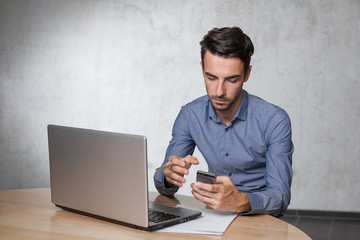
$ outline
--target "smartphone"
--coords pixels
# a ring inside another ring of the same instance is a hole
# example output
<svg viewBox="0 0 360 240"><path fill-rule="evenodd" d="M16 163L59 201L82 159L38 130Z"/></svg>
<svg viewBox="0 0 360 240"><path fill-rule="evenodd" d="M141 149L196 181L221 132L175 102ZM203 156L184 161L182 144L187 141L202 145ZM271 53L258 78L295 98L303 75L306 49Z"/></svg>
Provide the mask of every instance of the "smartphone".
<svg viewBox="0 0 360 240"><path fill-rule="evenodd" d="M196 180L197 182L201 182L209 184L215 184L216 182L216 178L217 176L215 174L207 172L200 170L197 171L197 176Z"/></svg>

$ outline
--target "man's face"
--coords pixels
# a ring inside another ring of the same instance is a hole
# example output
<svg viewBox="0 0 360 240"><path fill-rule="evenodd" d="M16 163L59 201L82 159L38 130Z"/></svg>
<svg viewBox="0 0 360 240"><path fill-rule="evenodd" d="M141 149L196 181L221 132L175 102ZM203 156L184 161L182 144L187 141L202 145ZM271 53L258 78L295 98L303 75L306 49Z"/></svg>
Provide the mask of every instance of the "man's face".
<svg viewBox="0 0 360 240"><path fill-rule="evenodd" d="M203 68L203 73L207 92L213 107L218 114L230 114L234 115L241 101L243 83L246 82L250 75L251 65L245 75L244 70L244 64L240 58L225 58L211 54L210 52L205 52L204 60L201 64Z"/></svg>

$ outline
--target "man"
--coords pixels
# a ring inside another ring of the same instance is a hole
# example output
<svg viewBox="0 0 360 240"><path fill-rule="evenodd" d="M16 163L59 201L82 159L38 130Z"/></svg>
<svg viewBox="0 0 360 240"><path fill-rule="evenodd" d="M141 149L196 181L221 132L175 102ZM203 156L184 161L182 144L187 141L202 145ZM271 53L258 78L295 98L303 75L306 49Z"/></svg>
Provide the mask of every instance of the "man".
<svg viewBox="0 0 360 240"><path fill-rule="evenodd" d="M291 139L291 129L290 120L286 112L280 108L246 92L243 88L243 84L249 79L252 67L250 62L254 49L251 39L237 27L230 28L215 28L208 32L200 43L201 47L201 63L207 94L182 107L173 127L172 138L166 152L164 164L175 164L156 172L154 177L155 185L159 192L166 195L173 195L186 182L184 175L188 175L191 165L200 163L192 155L196 145L208 163L209 172L217 174L216 184L209 184L198 182L191 184L193 196L214 209L238 212L242 214L269 214L280 217L286 210L290 202L290 189L292 177L292 161L293 145Z"/></svg>

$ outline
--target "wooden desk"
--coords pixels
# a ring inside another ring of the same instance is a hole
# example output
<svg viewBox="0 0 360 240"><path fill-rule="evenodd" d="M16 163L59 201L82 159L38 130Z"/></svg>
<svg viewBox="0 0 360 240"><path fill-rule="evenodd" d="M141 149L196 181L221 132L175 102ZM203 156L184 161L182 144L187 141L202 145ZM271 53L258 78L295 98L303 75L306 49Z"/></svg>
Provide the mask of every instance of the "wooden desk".
<svg viewBox="0 0 360 240"><path fill-rule="evenodd" d="M191 234L183 234L152 232L143 231L69 212L62 210L51 203L50 198L50 188L42 189L26 189L20 190L0 191L0 239L171 239L276 239L310 239L305 233L293 226L281 220L268 215L250 216L238 216L231 224L223 236ZM179 203L186 206L193 207L201 206L201 203L197 201L192 197L179 195L174 198L168 198L155 193L150 193L150 199L160 202L165 202L171 205L175 205Z"/></svg>

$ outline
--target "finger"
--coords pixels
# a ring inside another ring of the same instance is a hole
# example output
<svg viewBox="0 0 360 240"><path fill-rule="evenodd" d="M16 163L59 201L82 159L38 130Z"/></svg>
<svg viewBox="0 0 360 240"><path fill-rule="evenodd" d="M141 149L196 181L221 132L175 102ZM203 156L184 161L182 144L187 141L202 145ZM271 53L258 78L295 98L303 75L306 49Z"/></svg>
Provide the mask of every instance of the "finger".
<svg viewBox="0 0 360 240"><path fill-rule="evenodd" d="M180 187L181 187L184 185L182 184L186 182L186 179L174 173L170 173L170 174L165 175L166 181L174 185L176 185Z"/></svg>
<svg viewBox="0 0 360 240"><path fill-rule="evenodd" d="M213 209L221 209L222 205L216 198L205 196L195 190L192 190L192 193L195 198L200 201L204 203L208 206Z"/></svg>
<svg viewBox="0 0 360 240"><path fill-rule="evenodd" d="M186 161L183 159L177 156L172 156L170 157L168 162L178 166L183 167L185 168L186 166Z"/></svg>
<svg viewBox="0 0 360 240"><path fill-rule="evenodd" d="M198 159L195 157L191 155L187 155L186 157L181 160L184 160L188 165L189 163L189 167L192 165L190 164L198 165L199 163Z"/></svg>
<svg viewBox="0 0 360 240"><path fill-rule="evenodd" d="M171 168L165 169L164 172L164 176L165 176L167 181L170 183L174 184L181 187L186 181L186 179L182 177L182 174L179 174L173 171L171 166Z"/></svg>
<svg viewBox="0 0 360 240"><path fill-rule="evenodd" d="M192 188L192 191L191 191L194 196L199 200L203 201L209 198L209 197L205 195L200 191L202 190L200 190L195 187L196 188Z"/></svg>
<svg viewBox="0 0 360 240"><path fill-rule="evenodd" d="M176 166L172 166L171 169L173 171L181 175L188 175L189 173L188 169L184 167L182 167L175 165Z"/></svg>
<svg viewBox="0 0 360 240"><path fill-rule="evenodd" d="M210 206L214 204L213 203L214 200L208 197L201 194L194 190L191 191L194 197L198 200Z"/></svg>
<svg viewBox="0 0 360 240"><path fill-rule="evenodd" d="M214 197L216 194L216 192L205 190L203 188L199 188L196 183L195 183L191 185L192 189L199 194L205 197L210 198L214 198Z"/></svg>
<svg viewBox="0 0 360 240"><path fill-rule="evenodd" d="M168 162L167 165L173 164L175 164L171 167L166 168L177 173L180 175L188 175L189 172L186 167L186 163L180 159L180 158L176 156L171 156L173 157L170 157Z"/></svg>
<svg viewBox="0 0 360 240"><path fill-rule="evenodd" d="M200 190L208 192L217 192L217 188L216 184L209 184L201 182L196 182L194 185L194 187Z"/></svg>
<svg viewBox="0 0 360 240"><path fill-rule="evenodd" d="M167 182L173 185L175 185L179 187L182 187L184 185L182 183L174 180L170 178L167 177L165 178Z"/></svg>
<svg viewBox="0 0 360 240"><path fill-rule="evenodd" d="M165 170L164 169L164 173L165 177L171 178L172 180L184 183L185 182L185 178L183 178L183 176L180 172L180 174L174 171L173 170L174 167L170 167L172 168L169 168Z"/></svg>

